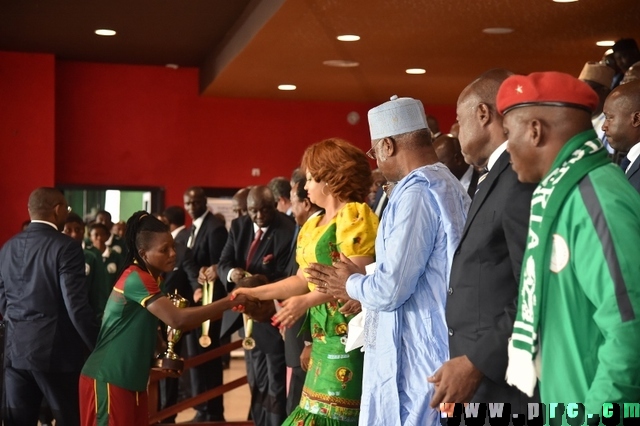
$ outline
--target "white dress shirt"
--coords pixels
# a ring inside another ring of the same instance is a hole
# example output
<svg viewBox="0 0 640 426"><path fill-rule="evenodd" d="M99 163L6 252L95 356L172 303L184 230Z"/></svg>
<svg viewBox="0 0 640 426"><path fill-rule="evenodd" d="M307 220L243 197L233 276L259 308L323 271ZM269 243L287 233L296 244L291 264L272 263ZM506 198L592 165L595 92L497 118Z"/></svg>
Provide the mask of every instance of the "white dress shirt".
<svg viewBox="0 0 640 426"><path fill-rule="evenodd" d="M640 142L638 142L630 149L627 155L627 158L630 162L629 166L626 168L625 173L628 171L631 166L637 159L640 155Z"/></svg>

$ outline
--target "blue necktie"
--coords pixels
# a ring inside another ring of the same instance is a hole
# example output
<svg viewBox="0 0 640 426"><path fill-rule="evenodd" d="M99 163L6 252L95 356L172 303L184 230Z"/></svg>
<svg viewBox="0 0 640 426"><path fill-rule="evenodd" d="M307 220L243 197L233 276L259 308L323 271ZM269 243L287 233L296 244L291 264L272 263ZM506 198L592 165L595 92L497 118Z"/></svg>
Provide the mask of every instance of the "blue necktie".
<svg viewBox="0 0 640 426"><path fill-rule="evenodd" d="M620 163L620 167L622 168L623 173L626 173L626 171L628 167L631 163L629 159L625 156Z"/></svg>

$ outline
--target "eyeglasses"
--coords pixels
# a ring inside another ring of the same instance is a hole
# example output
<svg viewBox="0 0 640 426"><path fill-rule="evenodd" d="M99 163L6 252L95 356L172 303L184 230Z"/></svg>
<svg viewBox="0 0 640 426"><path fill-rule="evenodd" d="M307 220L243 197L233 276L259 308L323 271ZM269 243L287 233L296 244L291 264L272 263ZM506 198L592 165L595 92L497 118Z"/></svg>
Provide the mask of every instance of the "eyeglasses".
<svg viewBox="0 0 640 426"><path fill-rule="evenodd" d="M375 149L379 143L385 139L388 139L395 143L395 139L391 137L387 137L380 139L373 145L371 149L370 149L366 152L366 156L372 159L376 160L377 158L375 151Z"/></svg>
<svg viewBox="0 0 640 426"><path fill-rule="evenodd" d="M376 160L376 155L375 150L376 146L385 138L381 139L380 139L366 152L366 156L370 158L371 159Z"/></svg>
<svg viewBox="0 0 640 426"><path fill-rule="evenodd" d="M72 211L72 207L68 205L67 206L67 211L70 213ZM54 207L54 208L59 205L61 205L64 203L57 203L59 204L55 204Z"/></svg>

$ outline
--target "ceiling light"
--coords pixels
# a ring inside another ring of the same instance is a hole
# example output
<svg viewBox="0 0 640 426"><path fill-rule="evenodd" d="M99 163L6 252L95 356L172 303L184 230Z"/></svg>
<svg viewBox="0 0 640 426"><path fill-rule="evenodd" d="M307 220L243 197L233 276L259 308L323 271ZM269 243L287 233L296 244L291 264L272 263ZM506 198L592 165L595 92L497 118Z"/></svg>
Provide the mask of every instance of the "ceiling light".
<svg viewBox="0 0 640 426"><path fill-rule="evenodd" d="M296 90L297 87L295 85L287 84L282 84L278 86L278 89L284 91L289 91Z"/></svg>
<svg viewBox="0 0 640 426"><path fill-rule="evenodd" d="M483 33L490 34L508 34L513 32L514 31L512 28L500 27L493 27L489 28L486 28L482 30Z"/></svg>
<svg viewBox="0 0 640 426"><path fill-rule="evenodd" d="M343 60L328 60L323 62L323 65L334 67L355 67L359 66L359 63L355 61Z"/></svg>
<svg viewBox="0 0 640 426"><path fill-rule="evenodd" d="M598 46L605 47L610 47L614 45L615 43L615 41L607 40L603 40L605 41L600 41L596 42L597 47Z"/></svg>
<svg viewBox="0 0 640 426"><path fill-rule="evenodd" d="M421 68L409 68L411 69L406 69L405 73L410 74L416 75L423 74L427 73L426 72L426 70Z"/></svg>
<svg viewBox="0 0 640 426"><path fill-rule="evenodd" d="M354 35L340 35L336 38L340 41L356 41L360 40L360 36Z"/></svg>
<svg viewBox="0 0 640 426"><path fill-rule="evenodd" d="M565 3L576 2L579 0L553 0L553 2L560 3Z"/></svg>
<svg viewBox="0 0 640 426"><path fill-rule="evenodd" d="M114 36L116 33L116 31L109 29L97 29L96 31L95 29L95 34L102 36Z"/></svg>

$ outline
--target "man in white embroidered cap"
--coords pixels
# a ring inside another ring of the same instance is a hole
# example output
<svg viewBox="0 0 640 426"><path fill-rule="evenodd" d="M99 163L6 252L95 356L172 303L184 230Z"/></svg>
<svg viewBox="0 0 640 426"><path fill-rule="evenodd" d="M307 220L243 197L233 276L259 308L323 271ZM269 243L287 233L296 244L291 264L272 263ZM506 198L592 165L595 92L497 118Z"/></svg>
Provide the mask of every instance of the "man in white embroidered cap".
<svg viewBox="0 0 640 426"><path fill-rule="evenodd" d="M376 242L377 267L373 274L364 276L353 263L343 256L333 267L313 264L306 270L317 284L339 300L356 299L368 310L365 321L365 352L363 389L359 424L402 425L439 425L439 414L428 405L435 388L426 381L448 357L448 332L445 321L445 303L452 259L462 233L470 200L462 185L438 159L433 146L422 103L416 99L395 97L368 112L372 148L366 153L377 161L378 167L389 182L397 182L390 196L389 203L383 214Z"/></svg>

